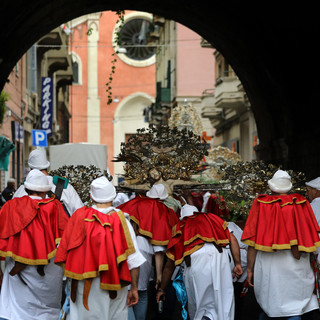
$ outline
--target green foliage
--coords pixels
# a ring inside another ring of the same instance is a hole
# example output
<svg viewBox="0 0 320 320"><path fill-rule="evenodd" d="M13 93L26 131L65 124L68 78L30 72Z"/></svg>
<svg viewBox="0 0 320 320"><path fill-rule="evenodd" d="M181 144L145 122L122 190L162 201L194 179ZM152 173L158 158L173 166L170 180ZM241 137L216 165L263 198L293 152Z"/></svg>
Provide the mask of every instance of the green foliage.
<svg viewBox="0 0 320 320"><path fill-rule="evenodd" d="M118 53L118 51L116 51L112 54L112 58L111 63L112 65L110 73L108 78L108 82L106 84L106 91L108 95L107 105L108 104L109 105L113 102L112 95L112 89L111 84L113 80L113 75L114 77L116 67L115 66L117 59L116 57ZM123 10L119 10L115 12L117 13L118 19L116 23L120 23L118 28L116 29L115 34L115 44L114 48L120 45L120 31L124 24L124 17L125 11Z"/></svg>
<svg viewBox="0 0 320 320"><path fill-rule="evenodd" d="M6 100L7 102L9 98L8 94L3 91L1 91L0 96L0 124L2 124L6 110Z"/></svg>

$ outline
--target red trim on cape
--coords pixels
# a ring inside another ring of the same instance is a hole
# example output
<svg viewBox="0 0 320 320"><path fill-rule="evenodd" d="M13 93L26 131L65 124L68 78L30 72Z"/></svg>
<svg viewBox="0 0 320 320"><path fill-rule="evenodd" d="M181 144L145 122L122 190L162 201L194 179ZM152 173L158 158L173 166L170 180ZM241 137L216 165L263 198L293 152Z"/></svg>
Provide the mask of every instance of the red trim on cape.
<svg viewBox="0 0 320 320"><path fill-rule="evenodd" d="M150 198L142 196L138 196L133 199L117 207L130 215L130 219L139 225L139 232L148 238L152 244L163 245L167 245L171 237L172 233L172 227L178 223L179 219L177 215L173 209L167 207L161 200L157 199Z"/></svg>
<svg viewBox="0 0 320 320"><path fill-rule="evenodd" d="M133 245L129 231L123 213L113 211L108 214L104 214L99 211L89 207L82 207L72 215L59 245L55 259L56 263L64 268L67 277L79 280L96 277L100 276L100 285L102 289L115 290L121 289L121 285L131 283L131 277L126 258L135 251Z"/></svg>
<svg viewBox="0 0 320 320"><path fill-rule="evenodd" d="M9 256L19 262L32 265L47 264L49 260L55 255L56 245L60 239L69 219L64 211L63 207L59 201L53 198L38 200L40 199L33 199L28 196L18 198L14 198L9 201L1 208L0 215L1 224L0 227L0 256L4 257Z"/></svg>
<svg viewBox="0 0 320 320"><path fill-rule="evenodd" d="M230 242L230 234L227 227L228 223L214 214L210 213L200 213L194 213L193 216L186 217L173 228L173 234L167 248L167 254L169 258L173 260L178 264L182 262L185 256L189 255L194 252L204 244L205 242L214 243L221 246L227 246Z"/></svg>
<svg viewBox="0 0 320 320"><path fill-rule="evenodd" d="M312 209L306 198L297 193L288 195L260 195L254 200L244 228L241 240L249 245L254 247L259 250L266 251L272 251L282 249L290 249L292 245L298 245L300 251L312 252L316 250L316 247L320 246L320 240L319 235L320 229Z"/></svg>

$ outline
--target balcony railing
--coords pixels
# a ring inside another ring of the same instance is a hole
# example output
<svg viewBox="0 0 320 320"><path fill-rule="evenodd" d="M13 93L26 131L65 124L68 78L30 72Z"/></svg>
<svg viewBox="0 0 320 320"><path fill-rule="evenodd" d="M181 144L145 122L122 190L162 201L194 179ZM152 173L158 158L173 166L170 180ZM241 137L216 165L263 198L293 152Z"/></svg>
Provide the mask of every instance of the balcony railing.
<svg viewBox="0 0 320 320"><path fill-rule="evenodd" d="M240 80L236 77L222 77L218 79L220 80L216 86L215 93L215 106L217 107L229 109L240 108L244 107L244 92L239 90Z"/></svg>

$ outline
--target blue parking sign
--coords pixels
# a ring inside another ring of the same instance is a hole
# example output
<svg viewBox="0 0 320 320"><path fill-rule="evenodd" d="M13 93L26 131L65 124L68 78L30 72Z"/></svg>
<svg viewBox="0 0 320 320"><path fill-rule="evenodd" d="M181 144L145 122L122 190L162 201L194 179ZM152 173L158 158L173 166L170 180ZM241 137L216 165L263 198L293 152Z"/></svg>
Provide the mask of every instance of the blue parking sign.
<svg viewBox="0 0 320 320"><path fill-rule="evenodd" d="M45 130L32 130L32 145L38 147L47 147L47 134Z"/></svg>

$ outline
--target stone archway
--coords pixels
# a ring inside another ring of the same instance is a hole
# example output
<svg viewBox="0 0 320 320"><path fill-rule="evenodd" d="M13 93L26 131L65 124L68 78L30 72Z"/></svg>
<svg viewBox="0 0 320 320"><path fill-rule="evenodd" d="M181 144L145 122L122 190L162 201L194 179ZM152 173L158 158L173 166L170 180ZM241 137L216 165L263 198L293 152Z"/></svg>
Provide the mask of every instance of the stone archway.
<svg viewBox="0 0 320 320"><path fill-rule="evenodd" d="M271 2L250 4L243 2L232 3L224 1L185 1L106 0L89 1L85 0L37 0L29 1L5 0L1 2L0 25L0 32L2 43L0 54L0 89L4 86L8 75L16 63L28 48L42 36L60 24L87 13L109 10L130 9L154 13L179 22L201 35L224 55L239 77L251 102L257 125L260 141L257 151L258 158L296 170L301 170L311 177L318 175L320 131L317 116L318 103L319 71L316 43L319 32L317 9L310 4L304 6L291 4L283 9Z"/></svg>
<svg viewBox="0 0 320 320"><path fill-rule="evenodd" d="M114 115L114 156L118 155L120 152L120 143L126 140L130 134L135 134L137 129L142 128L148 128L148 123L144 121L144 109L151 106L152 103L154 103L154 98L147 94L143 92L137 92L133 94L128 96L121 101L119 103ZM123 162L114 162L114 172L122 174L124 173L123 166ZM115 176L115 182L117 185L119 177Z"/></svg>

